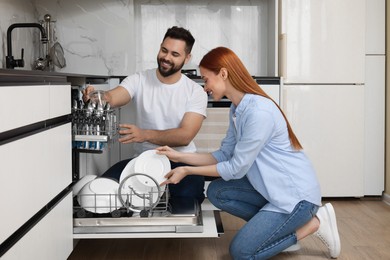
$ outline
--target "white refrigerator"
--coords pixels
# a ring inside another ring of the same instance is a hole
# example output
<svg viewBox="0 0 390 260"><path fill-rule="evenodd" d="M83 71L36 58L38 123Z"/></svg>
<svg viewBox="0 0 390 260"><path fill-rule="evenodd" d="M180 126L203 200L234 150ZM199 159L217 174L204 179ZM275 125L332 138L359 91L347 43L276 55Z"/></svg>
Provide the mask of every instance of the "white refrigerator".
<svg viewBox="0 0 390 260"><path fill-rule="evenodd" d="M281 95L281 105L305 151L315 167L320 182L323 197L357 197L364 196L364 136L365 46L365 0L279 0L279 72L284 80Z"/></svg>

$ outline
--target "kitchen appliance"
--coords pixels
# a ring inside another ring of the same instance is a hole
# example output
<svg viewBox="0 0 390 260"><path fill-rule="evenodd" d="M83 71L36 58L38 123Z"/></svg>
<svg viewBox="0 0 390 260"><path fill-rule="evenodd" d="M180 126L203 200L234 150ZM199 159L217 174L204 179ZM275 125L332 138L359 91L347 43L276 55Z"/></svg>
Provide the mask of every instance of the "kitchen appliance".
<svg viewBox="0 0 390 260"><path fill-rule="evenodd" d="M216 237L223 232L218 210L205 203L201 207L196 200L170 198L168 187L160 187L158 181L149 174L134 172L119 182L118 193L87 193L74 196L73 219L74 238L119 238L126 237L131 238L140 237ZM77 182L81 176L79 175L80 159L81 154L91 154L96 155L109 152L112 144L116 142L116 134L118 129L117 114L104 100L104 90L98 90L93 93L89 102L85 103L80 100L81 92L74 94L72 113L72 120L74 163L74 181ZM135 179L141 180L143 184L147 183L147 189L140 190L136 188ZM100 178L91 178L92 183ZM102 203L102 199L109 203ZM142 164L148 163L142 160Z"/></svg>
<svg viewBox="0 0 390 260"><path fill-rule="evenodd" d="M72 120L73 146L77 148L80 153L83 150L90 152L95 151L102 151L107 143L114 141L118 130L118 125L116 117L115 110L111 109L109 104L102 100L104 95L104 91L98 90L93 92L89 101L85 103L80 100L73 99ZM98 95L98 99L94 97Z"/></svg>
<svg viewBox="0 0 390 260"><path fill-rule="evenodd" d="M321 186L323 197L344 196L360 197L364 195L364 153L365 65L365 33L361 28L365 28L365 0L327 0L321 1L299 0L280 0L279 17L279 72L283 79L282 92L282 107L305 151L316 169Z"/></svg>

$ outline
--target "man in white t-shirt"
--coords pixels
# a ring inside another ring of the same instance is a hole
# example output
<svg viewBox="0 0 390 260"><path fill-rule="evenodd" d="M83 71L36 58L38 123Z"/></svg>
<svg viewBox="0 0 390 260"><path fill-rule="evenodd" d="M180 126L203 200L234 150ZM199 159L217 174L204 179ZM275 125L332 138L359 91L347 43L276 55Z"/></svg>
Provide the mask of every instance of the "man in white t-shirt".
<svg viewBox="0 0 390 260"><path fill-rule="evenodd" d="M136 124L120 124L119 141L123 144L134 143L135 157L143 152L163 145L167 145L184 152L195 152L196 150L193 140L199 130L206 115L207 101L207 96L202 87L181 73L181 68L191 59L191 51L195 40L188 30L175 26L168 29L163 39L157 57L158 68L139 72L124 79L118 87L106 92L105 98L112 107L119 107L134 101L136 108ZM187 197L195 198L201 203L204 198L204 177L196 176L190 176L186 182L168 186L172 197ZM118 179L122 171L131 158L116 164L106 171L102 176ZM89 85L84 94L85 99L94 88ZM171 167L176 168L178 164L171 162Z"/></svg>

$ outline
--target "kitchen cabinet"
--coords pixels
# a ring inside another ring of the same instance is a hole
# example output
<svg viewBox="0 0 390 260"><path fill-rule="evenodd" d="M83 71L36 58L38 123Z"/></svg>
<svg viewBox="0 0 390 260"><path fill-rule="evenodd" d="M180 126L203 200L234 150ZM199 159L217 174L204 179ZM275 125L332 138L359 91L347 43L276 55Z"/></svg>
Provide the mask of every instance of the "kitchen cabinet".
<svg viewBox="0 0 390 260"><path fill-rule="evenodd" d="M311 84L315 83L330 84L337 84L364 83L365 27L365 0L321 0L317 1L307 0L281 0L279 21L280 31L279 44L280 72L285 84Z"/></svg>
<svg viewBox="0 0 390 260"><path fill-rule="evenodd" d="M386 1L384 0L366 0L366 25L365 29L366 41L365 40L366 48L366 55L385 55L385 33L386 15L385 11Z"/></svg>
<svg viewBox="0 0 390 260"><path fill-rule="evenodd" d="M72 217L72 195L68 194L50 213L36 225L7 252L1 259L40 259L44 260L55 259L67 259L73 249L73 236L70 230L72 230L72 223L70 220Z"/></svg>
<svg viewBox="0 0 390 260"><path fill-rule="evenodd" d="M366 55L366 70L365 95L364 126L365 131L364 140L364 194L380 196L384 190L385 160L385 59L386 59L384 55Z"/></svg>
<svg viewBox="0 0 390 260"><path fill-rule="evenodd" d="M302 0L287 1L281 0L279 21L280 29L280 71L284 81L282 88L282 106L299 138L304 144L304 149L312 160L318 174L324 197L382 195L384 187L384 152L385 132L384 127L385 95L385 51L384 46L385 0L341 0L318 1ZM314 130L313 126L317 126L319 137ZM354 123L351 119L360 120Z"/></svg>
<svg viewBox="0 0 390 260"><path fill-rule="evenodd" d="M364 175L365 195L381 195L384 190L385 160L385 63L386 59L385 50L385 0L366 0L366 27L365 70L365 116L364 120L365 124L365 135L364 142L365 146L364 167Z"/></svg>
<svg viewBox="0 0 390 260"><path fill-rule="evenodd" d="M318 176L323 197L359 197L364 196L364 178L363 174L364 162L364 109L364 85L295 85L283 87L283 96L282 107L294 131L301 143L305 152L313 164Z"/></svg>
<svg viewBox="0 0 390 260"><path fill-rule="evenodd" d="M66 83L56 85L20 84L4 85L0 85L0 114L3 119L0 129L0 191L2 214L2 220L0 235L1 250L0 255L4 259L66 259L73 247L72 232L72 199L69 186L72 181L71 134L71 124L68 117L70 113L70 85Z"/></svg>

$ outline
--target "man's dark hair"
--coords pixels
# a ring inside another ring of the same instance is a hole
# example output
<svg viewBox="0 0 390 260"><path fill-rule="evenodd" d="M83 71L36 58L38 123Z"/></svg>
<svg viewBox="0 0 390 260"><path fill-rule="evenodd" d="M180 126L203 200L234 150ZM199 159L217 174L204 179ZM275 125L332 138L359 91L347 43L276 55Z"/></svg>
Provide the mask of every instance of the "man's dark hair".
<svg viewBox="0 0 390 260"><path fill-rule="evenodd" d="M163 41L168 37L173 38L171 39L176 39L185 41L186 45L186 46L185 50L188 55L190 53L194 44L195 40L190 31L185 29L181 27L173 26L173 27L168 29L163 39Z"/></svg>

